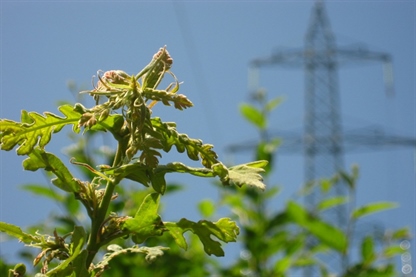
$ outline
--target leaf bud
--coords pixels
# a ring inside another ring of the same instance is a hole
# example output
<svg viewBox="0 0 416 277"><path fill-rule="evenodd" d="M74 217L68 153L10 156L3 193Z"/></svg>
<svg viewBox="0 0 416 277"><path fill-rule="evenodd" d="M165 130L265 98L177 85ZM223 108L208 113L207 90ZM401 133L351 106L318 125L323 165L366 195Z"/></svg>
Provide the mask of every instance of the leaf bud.
<svg viewBox="0 0 416 277"><path fill-rule="evenodd" d="M97 122L97 121L94 114L89 112L85 112L81 117L78 123L78 127L86 127L90 128L96 124Z"/></svg>
<svg viewBox="0 0 416 277"><path fill-rule="evenodd" d="M108 82L115 84L129 84L131 78L130 77L127 73L121 70L109 70L111 71L106 71L103 76Z"/></svg>
<svg viewBox="0 0 416 277"><path fill-rule="evenodd" d="M100 122L104 120L109 116L110 110L108 109L104 109L100 114L99 120L97 121L101 121Z"/></svg>

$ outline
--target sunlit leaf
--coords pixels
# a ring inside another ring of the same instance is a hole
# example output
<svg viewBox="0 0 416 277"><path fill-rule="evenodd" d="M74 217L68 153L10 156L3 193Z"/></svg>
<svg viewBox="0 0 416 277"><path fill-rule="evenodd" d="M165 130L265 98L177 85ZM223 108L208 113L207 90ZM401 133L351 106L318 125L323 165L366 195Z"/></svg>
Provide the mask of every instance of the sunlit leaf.
<svg viewBox="0 0 416 277"><path fill-rule="evenodd" d="M79 132L79 128L77 124L81 116L81 114L77 112L69 105L63 105L58 108L65 117L60 117L47 111L42 115L35 112L29 112L23 111L21 117L23 122L16 122L11 120L5 119L0 120L0 141L1 149L8 151L19 145L17 152L18 155L28 155L37 145L41 148L48 144L53 133L58 133L65 125L73 125L73 131L77 133Z"/></svg>
<svg viewBox="0 0 416 277"><path fill-rule="evenodd" d="M367 205L362 206L356 209L352 212L352 219L357 219L371 214L385 210L392 209L398 207L397 203L391 202L374 202L376 203L371 203Z"/></svg>
<svg viewBox="0 0 416 277"><path fill-rule="evenodd" d="M211 238L214 236L224 242L235 242L239 233L239 229L235 222L232 221L228 218L222 218L216 222L212 222L204 220L199 221L196 223L183 218L178 223L170 222L165 222L165 227L169 230L169 234L172 235L178 245L184 249L187 249L187 244L183 235L186 231L190 231L198 236L204 247L204 251L209 255L224 256L224 252L219 242Z"/></svg>
<svg viewBox="0 0 416 277"><path fill-rule="evenodd" d="M144 96L148 99L162 102L165 106L170 106L170 102L173 103L175 108L181 110L188 108L193 106L193 104L185 95L181 94L172 93L165 90L164 90L147 89L143 91Z"/></svg>
<svg viewBox="0 0 416 277"><path fill-rule="evenodd" d="M97 124L91 127L91 130L96 131L108 131L112 133L116 139L118 138L120 129L123 127L124 122L124 118L123 116L118 114L113 114L115 115L110 115L104 120L99 121Z"/></svg>
<svg viewBox="0 0 416 277"><path fill-rule="evenodd" d="M320 210L318 211L323 211L337 206L342 205L348 202L348 197L344 196L337 196L326 199L325 199L318 203L317 208Z"/></svg>
<svg viewBox="0 0 416 277"><path fill-rule="evenodd" d="M104 255L101 261L98 262L94 267L94 271L98 271L103 270L109 267L110 261L120 255L131 253L139 253L146 254L145 258L147 262L151 263L155 261L158 257L163 256L165 250L169 250L169 248L160 246L150 247L140 246L142 247L137 247L137 245L127 248L123 248L118 245L113 244L106 247L109 252Z"/></svg>
<svg viewBox="0 0 416 277"><path fill-rule="evenodd" d="M29 157L23 161L23 166L25 170L35 171L42 168L53 173L57 178L53 179L52 182L54 185L63 190L69 192L79 192L79 185L78 181L74 178L67 168L60 159L51 153L45 151L38 148L36 148L28 155Z"/></svg>
<svg viewBox="0 0 416 277"><path fill-rule="evenodd" d="M328 193L330 190L335 184L335 182L331 181L333 180L326 178L322 178L324 179L319 180L319 184L322 192L324 193Z"/></svg>
<svg viewBox="0 0 416 277"><path fill-rule="evenodd" d="M120 167L110 168L102 167L100 170L106 174L106 175L115 177L119 179L126 178L140 183L147 187L148 187L150 183L150 179L147 172L148 171L148 167L143 165L144 164L136 163L132 163L134 164L130 164L119 166Z"/></svg>
<svg viewBox="0 0 416 277"><path fill-rule="evenodd" d="M265 129L267 124L266 119L263 113L253 106L248 104L244 103L240 105L240 111L243 116L257 127L260 129Z"/></svg>
<svg viewBox="0 0 416 277"><path fill-rule="evenodd" d="M402 254L407 250L402 249L399 245L391 245L393 246L389 246L384 249L383 252L384 257L389 258L387 259L392 258L398 255Z"/></svg>
<svg viewBox="0 0 416 277"><path fill-rule="evenodd" d="M4 232L10 236L12 236L27 244L34 242L41 242L41 238L37 236L34 236L30 234L23 232L20 227L16 226L15 225L3 222L0 222L0 232Z"/></svg>
<svg viewBox="0 0 416 277"><path fill-rule="evenodd" d="M338 251L343 253L347 248L348 243L346 235L342 231L336 227L319 219L311 214L304 208L298 204L292 201L290 201L287 206L287 211L288 215L292 218L292 220L318 238L321 242Z"/></svg>
<svg viewBox="0 0 416 277"><path fill-rule="evenodd" d="M161 236L166 229L158 213L158 210L160 198L160 193L153 193L146 196L141 205L137 211L134 217L127 219L124 223L123 228L133 234L132 239L135 243L140 244L144 242L148 238L154 236Z"/></svg>
<svg viewBox="0 0 416 277"><path fill-rule="evenodd" d="M213 145L209 144L205 144L199 139L194 139L190 138L185 134L178 133L176 129L176 124L170 123L165 123L160 120L161 119L156 117L151 119L151 124L154 129L152 135L160 137L161 144L163 145L163 150L168 153L174 145L178 152L182 153L186 150L188 157L192 160L196 161L200 159L202 164L207 168L211 168L212 165L218 163L218 157L215 151L213 151Z"/></svg>
<svg viewBox="0 0 416 277"><path fill-rule="evenodd" d="M290 267L292 263L293 257L289 256L285 256L278 260L275 264L274 269L277 274L281 276L284 276L284 274Z"/></svg>
<svg viewBox="0 0 416 277"><path fill-rule="evenodd" d="M276 107L282 103L284 99L282 98L284 97L277 97L273 99L272 99L267 102L265 106L265 110L268 112L270 112L276 108Z"/></svg>
<svg viewBox="0 0 416 277"><path fill-rule="evenodd" d="M85 249L84 249L74 258L71 264L71 271L75 277L89 277L91 276L88 271L85 265L86 265L86 261L88 254L87 250Z"/></svg>
<svg viewBox="0 0 416 277"><path fill-rule="evenodd" d="M364 263L368 265L372 263L376 258L376 256L374 246L374 241L372 237L370 236L366 236L363 240L361 246L361 255Z"/></svg>
<svg viewBox="0 0 416 277"><path fill-rule="evenodd" d="M244 185L248 185L264 190L266 186L263 182L263 178L260 173L265 173L263 167L267 165L267 161L260 161L256 162L243 164L235 166L229 168L229 174L228 176L229 180L227 181L240 187Z"/></svg>
<svg viewBox="0 0 416 277"><path fill-rule="evenodd" d="M404 227L406 228L401 228L397 230L394 231L392 235L392 239L398 240L409 239L411 238L411 233L409 229L410 228Z"/></svg>
<svg viewBox="0 0 416 277"><path fill-rule="evenodd" d="M198 204L198 208L203 217L207 217L206 218L210 217L214 214L216 209L214 204L211 200L207 199L205 200L201 200Z"/></svg>

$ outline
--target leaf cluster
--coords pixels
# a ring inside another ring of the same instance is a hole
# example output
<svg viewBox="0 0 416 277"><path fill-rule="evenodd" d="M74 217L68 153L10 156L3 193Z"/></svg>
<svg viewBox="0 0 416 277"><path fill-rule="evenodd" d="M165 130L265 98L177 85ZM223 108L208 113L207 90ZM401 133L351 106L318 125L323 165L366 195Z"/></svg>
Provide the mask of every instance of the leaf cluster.
<svg viewBox="0 0 416 277"><path fill-rule="evenodd" d="M52 184L63 192L71 195L84 206L90 221L89 226L82 227L78 225L72 226L71 233L61 236L55 231L53 235L46 238L38 234L32 235L9 223L0 222L0 230L32 246L40 248L42 252L34 259L34 266L43 260L39 276L100 276L108 269L110 260L122 254L133 253L145 253L147 262L152 262L167 249L163 247L147 248L138 247L152 237L159 237L166 233L171 235L178 246L186 250L187 244L183 233L190 231L196 235L202 243L206 254L223 257L224 253L220 242L235 242L240 228L228 218L222 218L215 222L204 220L194 222L184 218L177 222L164 222L158 212L161 197L167 190L166 173L185 173L200 177L217 177L225 186L234 185L240 187L246 184L261 189L265 188L261 174L268 162L259 161L227 168L219 159L211 144L205 144L199 139L194 139L185 134L178 133L175 122L164 122L158 117L152 117L152 109L157 102L181 110L192 107L192 103L185 95L177 94L180 84L171 70L173 60L164 46L155 54L149 64L136 75L129 75L120 69L97 73L98 81L93 90L80 92L89 94L97 101L93 107L87 108L78 103L73 106L65 104L58 108L62 117L46 111L43 115L33 112L22 111L21 122L4 119L0 119L0 149L9 151L17 146L17 154L28 156L23 162L24 169L32 171L44 170L53 174ZM53 135L61 131L66 125L70 125L74 134L82 134L106 132L111 133L117 145L114 156L108 164L98 165L89 163L88 159L78 160L76 156L69 160L89 174L86 181L76 177L59 157L45 150ZM112 204L117 197L117 190L125 179L139 183L152 189L143 200L134 214L119 214L111 210ZM202 168L194 168L178 162L159 164L159 160L163 153L169 153L174 145L179 154L186 152L189 159L201 162ZM111 246L101 262L94 263L94 259L99 250L105 246L130 237L135 245L131 247ZM165 89L158 88L166 74L174 79ZM39 192L36 187L31 188Z"/></svg>
<svg viewBox="0 0 416 277"><path fill-rule="evenodd" d="M319 200L314 207L307 206L295 199L289 199L276 211L271 208L278 204L276 197L280 187L271 186L265 194L246 187L239 190L230 187L223 191L220 203L230 208L235 218L239 219L243 245L241 258L229 267L223 267L219 270L223 276L241 276L242 271L247 276L308 276L312 275L327 276L396 276L397 272L391 258L403 254L405 250L399 247L399 243L410 238L409 230L405 228L392 231L387 230L383 235L368 233L363 236L354 231L362 218L380 212L397 207L395 203L384 201L355 206L354 197L359 177L358 167L352 167L351 172L341 171L331 177L313 181L306 184L298 194L303 197L313 193ZM256 99L260 101L260 108L250 104L240 104L240 111L247 121L259 130L261 137L254 155L268 161L268 177L272 174L273 157L278 149L279 141L267 135L267 118L272 109L280 102L279 97L266 102L263 91ZM350 213L342 226L328 220L327 212L347 206ZM349 195L338 195L333 193L339 186L347 186L350 191ZM213 214L217 205L204 203L200 206L209 214ZM350 256L358 256L358 261L350 262ZM360 252L355 255L356 243L357 240Z"/></svg>

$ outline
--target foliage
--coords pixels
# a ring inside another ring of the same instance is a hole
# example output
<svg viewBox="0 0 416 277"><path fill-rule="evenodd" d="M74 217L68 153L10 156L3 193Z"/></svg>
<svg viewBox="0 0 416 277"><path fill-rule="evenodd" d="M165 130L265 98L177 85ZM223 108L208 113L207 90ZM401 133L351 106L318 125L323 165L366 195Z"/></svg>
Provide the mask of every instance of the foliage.
<svg viewBox="0 0 416 277"><path fill-rule="evenodd" d="M383 201L356 206L355 195L359 178L358 168L353 166L350 172L341 172L307 184L298 193L303 197L314 190L320 192L322 198L311 211L297 197L279 202L277 196L280 190L278 186L270 186L265 191L260 173L271 179L274 171L274 158L281 141L268 135L269 115L282 101L281 97L267 101L265 92L258 92L254 97L260 105L241 104L240 109L242 116L258 130L260 139L255 150L256 162L227 167L218 161L212 146L177 132L175 124L149 115L156 100L182 108L188 101L153 89L154 94L144 98L148 111L131 111L125 106L120 106L118 115L113 108L123 102L117 96L134 97L134 93L120 92L118 85L127 85L128 76L120 71L102 75L96 89L89 92L97 99L104 96L108 101L89 110L79 104L74 106L63 105L59 108L64 117L22 112L22 122L27 124L15 129L23 134L16 146L22 145L32 137L25 134L31 132L44 140L45 134L30 126L36 123L31 118L42 117L50 134L54 134L53 124L66 120L74 128L71 136L75 143L65 150L85 180L93 181L79 181L57 157L35 146L24 163L24 168L31 170L43 169L55 176L52 182L60 191L55 191L38 184L25 184L23 189L61 203L63 215L54 215L46 222L23 231L17 226L4 223L2 231L11 233L25 243L49 245L31 259L38 261L43 258L63 276L73 269L75 276L83 276L85 269L74 270L74 265L87 262L81 246L93 229L91 224L83 219L81 205L85 207L90 218L97 216L97 205L109 182L118 181L107 210L107 214L101 229L101 236L112 234L114 239L102 246L101 259L93 263L90 274L97 276L294 276L397 276L393 258L405 251L398 245L399 241L410 239L409 229L387 230L383 234L371 233L360 234L357 230L362 218L398 206L394 203ZM181 185L169 183L165 176L169 173L190 174L199 177L218 177L221 194L217 203L209 199L201 200L197 207L205 219L195 222L184 218L176 222L163 221L163 196L179 192ZM234 241L240 232L241 256L229 265L221 264L207 255L221 256L225 253L219 241L226 242ZM177 162L162 165L158 163L162 151L169 152L173 146L192 160L200 160L204 167L196 168ZM348 205L349 217L344 226L338 226L326 218L327 212ZM112 135L119 144L119 151L109 151L94 144L93 137L106 134ZM330 192L340 185L349 187L350 195L334 195ZM128 119L135 116L145 118L143 126L127 125ZM224 207L231 211L230 216L211 221ZM53 235L42 235L34 231L45 229L45 224L51 224ZM130 134L130 126L139 128L147 134L143 137ZM179 86L173 74L175 82L165 90L174 94ZM8 271L16 274L24 269L20 263ZM82 114L78 120L71 121L73 110ZM84 125L83 136L75 135L82 130L77 127L81 119ZM143 93L143 74L136 88ZM136 148L137 152L130 161L127 152ZM129 162L112 165L120 157ZM102 166L94 167L99 157L104 161ZM145 84L161 83L154 79ZM136 182L143 185L143 189L137 189ZM240 223L238 228L230 218ZM164 65L165 73L172 74ZM40 146L40 139L36 139L36 145ZM26 257L31 257L30 253L22 253ZM165 102L156 97L166 97ZM111 110L106 116L105 108ZM79 227L83 223L85 232ZM61 264L53 261L62 259ZM126 240L128 234L133 240ZM7 267L1 264L1 271ZM61 237L57 234L70 234Z"/></svg>
<svg viewBox="0 0 416 277"><path fill-rule="evenodd" d="M351 172L339 172L333 176L312 182L301 189L299 195L305 196L315 190L321 193L320 200L312 210L308 209L300 202L290 199L276 211L272 211L269 207L279 205L276 197L280 188L270 185L267 192L260 192L247 187L237 191L231 186L222 191L220 203L230 208L235 217L240 223L243 247L240 259L230 266L219 269L222 276L331 276L395 276L399 273L395 270L393 257L401 254L405 251L398 246L400 242L410 238L410 231L406 228L391 231L387 230L381 237L374 233L367 233L363 236L354 231L361 218L396 207L395 203L383 201L357 207L354 200L359 176L357 167L352 167ZM250 104L241 104L240 109L243 116L260 132L261 138L255 152L256 157L268 160L267 176L271 176L273 169L273 157L280 141L269 137L267 133L268 115L281 101L280 97L267 101L264 91L260 91L254 96L261 108ZM342 227L327 219L327 212L343 205L349 205L349 217ZM331 191L341 185L349 187L349 195L334 195ZM358 261L351 262L352 258L358 256ZM358 248L359 252L353 252Z"/></svg>
<svg viewBox="0 0 416 277"><path fill-rule="evenodd" d="M165 177L167 173L186 173L201 177L217 177L224 186L236 185L240 187L245 184L264 190L261 173L268 162L260 161L229 167L220 162L211 145L178 132L174 122L165 122L157 117L152 117L152 107L158 102L182 110L192 107L192 103L185 95L177 94L180 84L170 69L173 61L166 49L161 48L146 67L136 75L130 75L120 70L98 72L98 82L93 90L82 91L94 97L97 104L89 109L78 103L73 106L66 104L58 108L62 116L46 112L42 115L35 112L21 111L21 122L4 119L0 119L0 145L2 150L8 151L17 147L17 154L28 156L23 162L24 169L34 171L41 169L53 174L52 184L62 191L58 197L33 184L25 187L35 193L61 200L68 199L67 212L79 212L77 202L83 205L89 217L88 225L82 226L71 219L61 222L71 229L64 236L60 231L66 230L65 226L55 226L53 234L25 231L10 223L0 222L0 231L18 239L28 246L40 248L40 253L33 259L33 265L42 264L36 276L101 276L119 256L140 253L144 254L146 262L155 262L168 248L160 246L138 246L153 238L168 233L179 248L187 249L187 243L183 234L190 231L202 242L205 253L217 256L225 255L220 242L235 242L240 228L228 218L221 218L215 222L204 220L196 222L185 219L175 222L164 222L159 213L160 198L169 190ZM72 126L73 135L81 132L86 136L91 133L110 132L117 144L114 154L106 164L98 165L78 151L69 162L80 167L88 177L86 181L75 177L62 160L45 149L54 135L68 125ZM144 193L139 208L124 209L116 201L119 192L123 191L124 182L128 180L142 184L146 188L137 192ZM202 168L194 168L178 162L159 164L163 152L169 152L174 145L179 154L186 152L189 159L201 162ZM25 269L21 264L9 270L9 276L23 276ZM174 81L164 89L157 89L165 75L170 75ZM98 262L96 258L99 251L106 246L107 252ZM133 240L133 246L125 243L129 236Z"/></svg>

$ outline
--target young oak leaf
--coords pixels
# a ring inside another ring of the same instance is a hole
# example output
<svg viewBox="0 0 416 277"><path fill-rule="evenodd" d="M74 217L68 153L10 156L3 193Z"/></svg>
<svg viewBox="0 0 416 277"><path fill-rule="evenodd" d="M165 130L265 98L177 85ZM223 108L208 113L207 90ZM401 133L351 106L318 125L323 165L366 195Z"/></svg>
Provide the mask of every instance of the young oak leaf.
<svg viewBox="0 0 416 277"><path fill-rule="evenodd" d="M163 256L165 250L169 250L169 248L160 246L150 247L143 246L139 247L137 245L127 248L123 248L116 244L112 244L107 247L108 252L104 255L101 261L97 263L94 267L94 271L98 273L102 272L109 267L110 261L120 255L123 255L129 253L141 253L146 255L145 258L148 263L152 263L159 257Z"/></svg>
<svg viewBox="0 0 416 277"><path fill-rule="evenodd" d="M209 255L214 255L218 257L224 256L224 252L221 246L220 242L212 239L212 235L216 237L220 240L227 243L230 242L235 242L237 237L239 234L239 228L236 223L227 218L222 218L216 222L213 222L205 220L201 220L197 222L190 221L184 218L183 218L178 222L164 222L166 228L167 228L177 244L182 248L186 250L187 248L187 244L183 234L189 230L198 236L204 247L204 251Z"/></svg>
<svg viewBox="0 0 416 277"><path fill-rule="evenodd" d="M57 178L52 179L52 183L59 188L65 191L70 192L79 192L79 184L76 178L74 178L68 169L59 158L54 155L39 148L35 148L30 154L28 154L29 157L23 161L23 166L25 170L35 171L42 168L55 174Z"/></svg>
<svg viewBox="0 0 416 277"><path fill-rule="evenodd" d="M266 186L263 182L263 178L260 173L266 172L263 168L269 163L264 160L259 161L243 164L238 165L228 168L228 176L222 177L220 175L222 181L224 185L228 185L231 183L236 185L240 187L244 185L247 185L259 188L259 189L264 190Z"/></svg>
<svg viewBox="0 0 416 277"><path fill-rule="evenodd" d="M143 95L148 99L156 101L161 101L164 105L169 106L171 101L173 103L175 108L181 110L188 108L193 106L193 104L185 95L181 94L172 93L165 90L164 90L147 89L143 91Z"/></svg>
<svg viewBox="0 0 416 277"><path fill-rule="evenodd" d="M126 220L123 225L123 229L129 232L133 235L132 239L136 244L140 244L144 242L147 238L155 236L161 236L166 229L160 217L157 212L159 207L160 195L159 193L153 193L146 196L134 217Z"/></svg>
<svg viewBox="0 0 416 277"><path fill-rule="evenodd" d="M40 237L31 235L31 234L23 232L20 227L4 222L0 222L0 232L4 232L10 236L12 236L16 238L20 241L24 243L29 244L33 242L39 243L43 241Z"/></svg>
<svg viewBox="0 0 416 277"><path fill-rule="evenodd" d="M195 139L189 138L189 136L185 134L178 133L176 129L176 125L172 123L168 122L169 123L162 122L160 118L156 117L151 119L152 125L155 131L162 135L160 141L163 146L163 150L166 152L170 151L172 146L174 145L179 153L183 153L186 149L187 154L189 158L196 161L201 160L201 163L207 168L211 168L211 166L219 162L216 152L212 150L213 146L210 144L205 144L199 139Z"/></svg>
<svg viewBox="0 0 416 277"><path fill-rule="evenodd" d="M6 119L0 119L0 145L2 150L10 151L18 144L17 153L19 155L25 155L30 153L36 145L42 148L49 143L52 133L58 133L64 126L73 124L73 131L78 134L79 128L77 127L77 123L81 115L68 105L63 105L58 108L66 117L60 117L52 113L46 112L42 115L35 112L22 111L22 122L17 122Z"/></svg>
<svg viewBox="0 0 416 277"><path fill-rule="evenodd" d="M345 253L348 248L348 239L341 229L328 223L323 221L319 218L313 215L303 207L297 203L293 201L289 201L287 205L287 214L290 220L296 223L303 228L309 232L317 238L324 244L341 253Z"/></svg>

